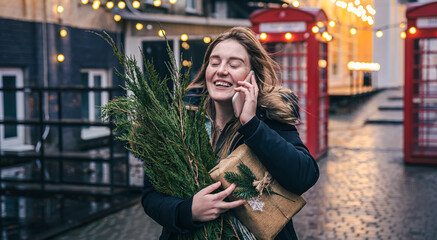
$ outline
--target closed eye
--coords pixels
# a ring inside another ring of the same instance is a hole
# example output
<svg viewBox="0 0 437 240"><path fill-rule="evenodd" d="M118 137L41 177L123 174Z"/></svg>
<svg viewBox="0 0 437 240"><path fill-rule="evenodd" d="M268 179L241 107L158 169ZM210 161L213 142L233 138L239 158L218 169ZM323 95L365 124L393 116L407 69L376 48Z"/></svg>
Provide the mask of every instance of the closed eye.
<svg viewBox="0 0 437 240"><path fill-rule="evenodd" d="M233 68L237 68L241 66L242 62L238 60L231 60L229 63L229 65Z"/></svg>
<svg viewBox="0 0 437 240"><path fill-rule="evenodd" d="M209 64L212 66L218 66L220 64L220 60L215 58L211 59Z"/></svg>

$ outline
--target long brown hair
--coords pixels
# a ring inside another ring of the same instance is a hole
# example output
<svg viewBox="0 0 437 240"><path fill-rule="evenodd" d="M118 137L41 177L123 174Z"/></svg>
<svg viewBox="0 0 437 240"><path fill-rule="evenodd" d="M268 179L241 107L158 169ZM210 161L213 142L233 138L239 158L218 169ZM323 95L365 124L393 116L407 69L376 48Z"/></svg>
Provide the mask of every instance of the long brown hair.
<svg viewBox="0 0 437 240"><path fill-rule="evenodd" d="M215 124L215 111L213 102L209 97L207 91L205 75L207 67L208 67L211 53L217 44L226 40L235 40L241 44L246 50L249 56L251 68L254 72L259 90L258 99L258 106L262 105L262 99L266 95L274 90L279 81L276 71L279 70L279 66L268 54L261 44L256 38L254 33L250 29L243 27L235 27L217 37L209 46L206 52L201 69L196 77L188 87L187 90L200 89L202 94L207 94L206 102L207 112L213 124L211 138L215 139L217 135ZM234 140L238 135L237 129L242 126L240 122L233 119L231 124L225 131L227 132L227 136L223 146L218 153L218 158L223 158L227 155Z"/></svg>

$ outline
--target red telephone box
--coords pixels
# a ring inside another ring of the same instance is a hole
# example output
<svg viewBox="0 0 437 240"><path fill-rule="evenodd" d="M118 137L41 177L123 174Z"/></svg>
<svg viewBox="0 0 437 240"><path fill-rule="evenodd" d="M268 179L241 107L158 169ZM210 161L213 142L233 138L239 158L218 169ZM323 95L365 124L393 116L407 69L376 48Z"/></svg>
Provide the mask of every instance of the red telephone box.
<svg viewBox="0 0 437 240"><path fill-rule="evenodd" d="M432 2L426 4L412 5L408 7L406 15L408 28L405 43L405 74L404 97L404 161L408 163L414 163L437 164L437 2Z"/></svg>
<svg viewBox="0 0 437 240"><path fill-rule="evenodd" d="M328 19L324 11L318 8L271 8L258 10L251 14L250 19L252 26L252 30L255 32L266 49L279 64L282 75L282 80L283 86L292 90L298 95L300 108L301 122L298 127L301 138L308 148L312 155L317 158L327 153L328 145L328 122L329 100L327 89L327 39L331 36L326 32Z"/></svg>

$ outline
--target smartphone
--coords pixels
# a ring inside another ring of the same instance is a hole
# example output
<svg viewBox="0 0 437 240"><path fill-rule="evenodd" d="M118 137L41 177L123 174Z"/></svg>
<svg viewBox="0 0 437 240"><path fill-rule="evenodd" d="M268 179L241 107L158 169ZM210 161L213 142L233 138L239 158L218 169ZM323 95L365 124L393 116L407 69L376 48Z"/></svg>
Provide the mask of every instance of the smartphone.
<svg viewBox="0 0 437 240"><path fill-rule="evenodd" d="M239 118L243 108L245 99L244 94L239 92L237 92L233 95L232 100L233 108L235 117L238 118ZM254 71L252 69L244 81L246 82L250 82L251 81L251 77L254 75Z"/></svg>

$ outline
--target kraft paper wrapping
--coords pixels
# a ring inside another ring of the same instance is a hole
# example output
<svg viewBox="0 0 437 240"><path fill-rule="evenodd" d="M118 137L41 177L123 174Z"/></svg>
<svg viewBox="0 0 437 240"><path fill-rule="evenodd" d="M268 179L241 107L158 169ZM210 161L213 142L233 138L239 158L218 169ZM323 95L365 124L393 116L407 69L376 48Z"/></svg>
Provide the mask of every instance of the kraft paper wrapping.
<svg viewBox="0 0 437 240"><path fill-rule="evenodd" d="M259 240L273 240L275 237L291 219L294 215L302 209L306 202L301 196L292 193L284 189L274 178L270 185L274 191L282 195L280 196L273 194L263 193L260 199L264 204L262 211L254 211L247 202L241 206L233 209L234 214L255 236ZM231 185L224 177L225 172L235 172L239 173L237 166L242 163L249 167L257 178L255 179L261 179L267 170L265 168L247 145L243 144L236 149L226 158L220 161L218 165L211 170L210 174L214 181L221 181L223 189ZM235 198L230 196L231 200L235 200Z"/></svg>

